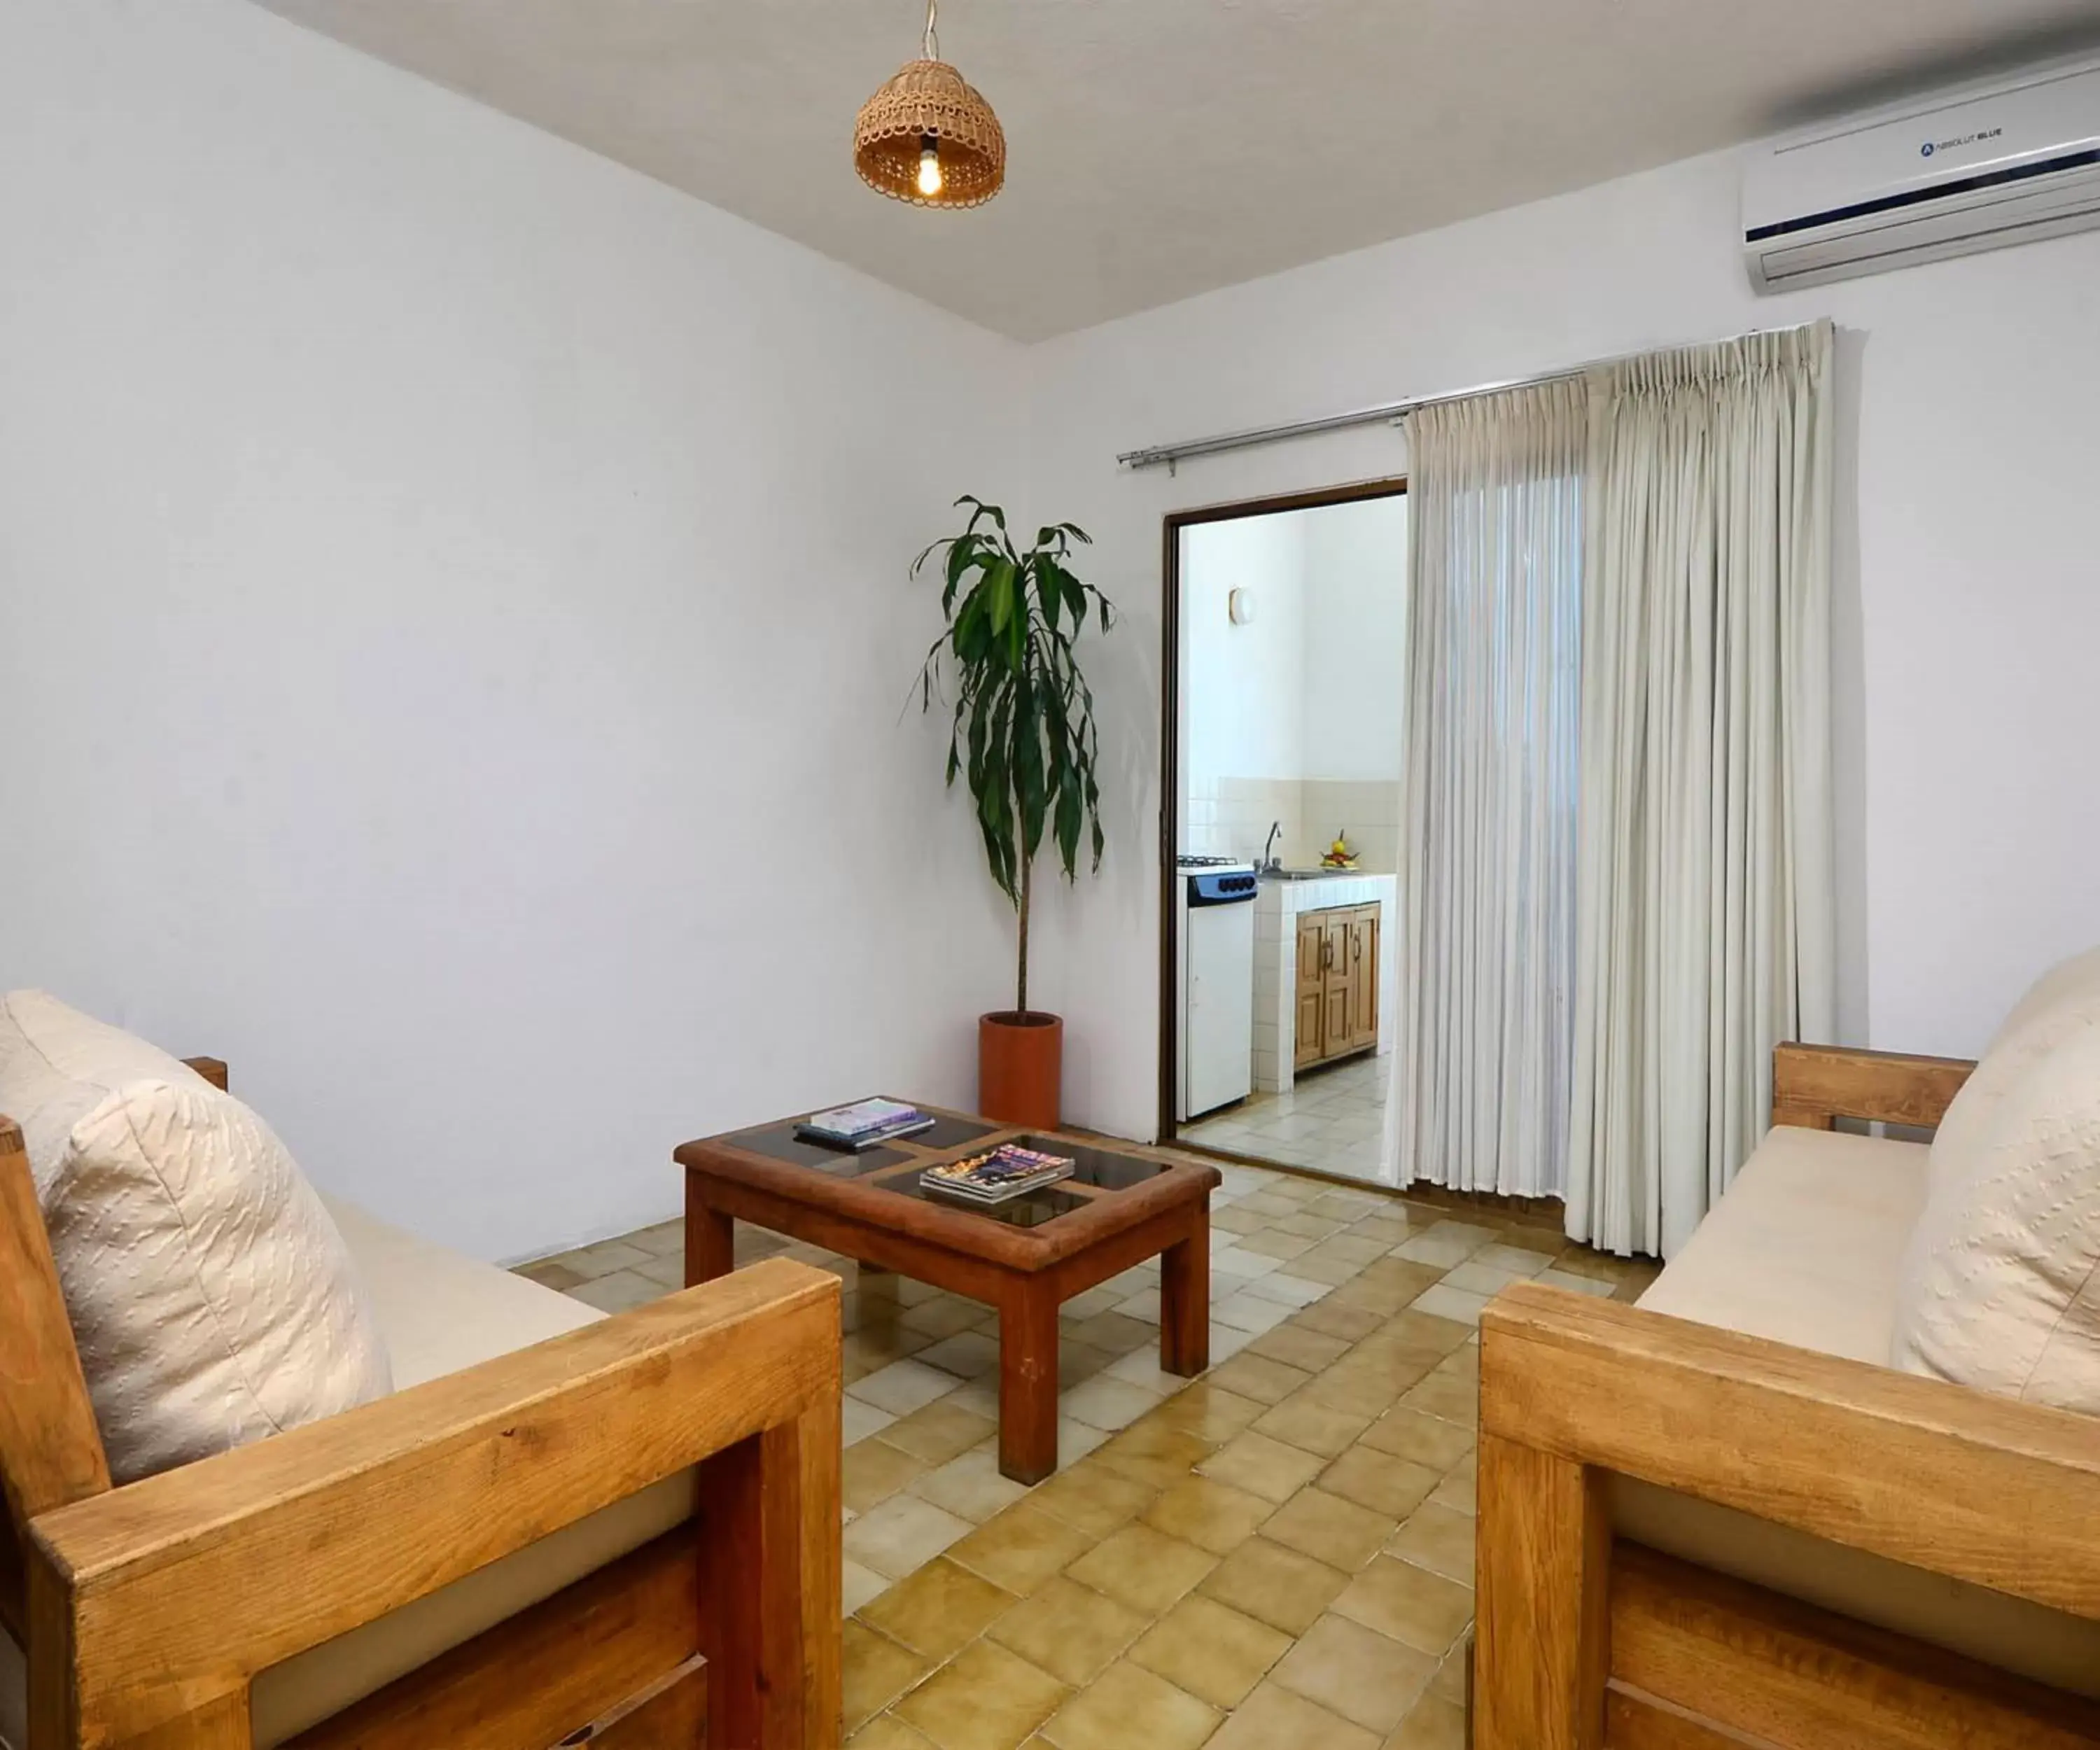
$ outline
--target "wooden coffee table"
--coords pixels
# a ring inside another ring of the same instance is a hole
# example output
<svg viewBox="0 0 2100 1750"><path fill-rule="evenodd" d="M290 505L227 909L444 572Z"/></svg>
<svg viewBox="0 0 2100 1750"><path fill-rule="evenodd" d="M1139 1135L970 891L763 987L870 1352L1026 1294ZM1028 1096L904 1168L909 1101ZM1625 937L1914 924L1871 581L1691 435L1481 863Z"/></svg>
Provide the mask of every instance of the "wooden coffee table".
<svg viewBox="0 0 2100 1750"><path fill-rule="evenodd" d="M674 1153L686 1177L686 1281L689 1285L723 1276L733 1268L733 1221L743 1219L994 1306L1000 1319L999 1468L1007 1477L1031 1484L1054 1472L1057 1464L1058 1309L1065 1301L1157 1254L1162 1259L1161 1368L1189 1377L1209 1364L1209 1192L1221 1182L1218 1171L1132 1144L1107 1145L1061 1133L1033 1132L921 1105L938 1120L933 1131L854 1156L796 1140L794 1118L685 1144ZM917 1180L924 1167L1009 1140L1075 1159L1073 1178L989 1210L922 1190Z"/></svg>

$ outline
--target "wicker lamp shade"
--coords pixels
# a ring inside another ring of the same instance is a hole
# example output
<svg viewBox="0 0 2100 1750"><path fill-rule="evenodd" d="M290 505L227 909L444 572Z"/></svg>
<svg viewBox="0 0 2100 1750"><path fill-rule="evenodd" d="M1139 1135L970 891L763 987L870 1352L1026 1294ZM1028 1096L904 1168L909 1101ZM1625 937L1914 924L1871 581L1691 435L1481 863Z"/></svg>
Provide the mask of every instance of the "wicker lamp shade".
<svg viewBox="0 0 2100 1750"><path fill-rule="evenodd" d="M1000 190L1005 174L1006 149L1003 130L990 106L949 63L923 58L908 63L863 105L856 126L854 160L858 173L871 187L895 199L935 208L968 208L986 203ZM921 156L930 143L937 154L940 174L938 189L924 192L920 180Z"/></svg>

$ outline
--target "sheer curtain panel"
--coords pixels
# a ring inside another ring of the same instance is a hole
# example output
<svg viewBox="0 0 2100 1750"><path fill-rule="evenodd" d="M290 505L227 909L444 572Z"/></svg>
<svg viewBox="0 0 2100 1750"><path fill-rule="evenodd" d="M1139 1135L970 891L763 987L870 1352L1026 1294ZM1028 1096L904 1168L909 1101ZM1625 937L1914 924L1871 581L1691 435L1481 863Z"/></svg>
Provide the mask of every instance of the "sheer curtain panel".
<svg viewBox="0 0 2100 1750"><path fill-rule="evenodd" d="M1421 1179L1456 1188L1531 1196L1561 1190L1567 1140L1573 924L1585 386L1578 379L1421 409L1409 418L1412 537L1407 681L1408 735L1398 1024L1389 1112L1397 1182Z"/></svg>
<svg viewBox="0 0 2100 1750"><path fill-rule="evenodd" d="M1834 1021L1829 657L1833 433L1831 325L1824 324L1635 359L1592 373L1584 594L1577 953L1567 1189L1568 1232L1613 1251L1675 1254L1764 1131L1775 1042L1829 1038Z"/></svg>

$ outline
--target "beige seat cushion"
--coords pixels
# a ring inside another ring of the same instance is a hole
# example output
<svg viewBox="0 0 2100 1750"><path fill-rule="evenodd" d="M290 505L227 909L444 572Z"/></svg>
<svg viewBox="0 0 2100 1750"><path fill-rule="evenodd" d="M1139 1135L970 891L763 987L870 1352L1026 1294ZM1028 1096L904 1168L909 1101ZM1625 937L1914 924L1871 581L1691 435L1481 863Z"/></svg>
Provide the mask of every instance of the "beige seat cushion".
<svg viewBox="0 0 2100 1750"><path fill-rule="evenodd" d="M1886 1365L1905 1248L1926 1200L1926 1145L1781 1127L1768 1134L1716 1207L1638 1303L1643 1308L1874 1365ZM1619 1534L1691 1562L2076 1692L2100 1697L2100 1624L1850 1549L1706 1502L1620 1477L1613 1480L1612 1515Z"/></svg>
<svg viewBox="0 0 2100 1750"><path fill-rule="evenodd" d="M690 1515L694 1499L691 1474L682 1472L382 1620L260 1674L252 1692L254 1743L267 1750L468 1638L669 1530ZM404 1389L586 1325L606 1316L594 1308L493 1266L470 1260L382 1223L352 1206L331 1198L328 1205L373 1295L379 1325L395 1360L396 1389Z"/></svg>
<svg viewBox="0 0 2100 1750"><path fill-rule="evenodd" d="M1889 1351L1896 1285L1906 1243L1926 1201L1928 1149L1926 1144L1783 1126L1771 1130L1689 1241L1639 1301L1649 1310L1830 1354L1885 1364Z"/></svg>
<svg viewBox="0 0 2100 1750"><path fill-rule="evenodd" d="M692 1477L686 1472L591 1516L399 1611L259 1674L253 1690L254 1742L267 1750L468 1638L676 1526L691 1514ZM351 1205L331 1199L327 1205L371 1294L378 1324L395 1359L396 1388L405 1388L590 1324L605 1316L593 1308L495 1267L470 1260L382 1223ZM0 1739L11 1739L19 1750L21 1693L19 1653L0 1644Z"/></svg>
<svg viewBox="0 0 2100 1750"><path fill-rule="evenodd" d="M61 1286L112 1478L128 1482L356 1406L389 1390L387 1357L347 1250L312 1188L268 1126L249 1108L156 1048L36 991L18 991L0 999L0 1110L20 1115Z"/></svg>

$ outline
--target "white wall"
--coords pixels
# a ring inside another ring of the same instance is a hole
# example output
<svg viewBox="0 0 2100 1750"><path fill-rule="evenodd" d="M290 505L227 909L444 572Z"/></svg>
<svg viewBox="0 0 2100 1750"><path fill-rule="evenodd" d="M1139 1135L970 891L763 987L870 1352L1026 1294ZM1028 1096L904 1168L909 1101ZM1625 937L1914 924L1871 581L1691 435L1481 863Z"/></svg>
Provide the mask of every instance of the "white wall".
<svg viewBox="0 0 2100 1750"><path fill-rule="evenodd" d="M1304 739L1305 776L1308 780L1398 782L1403 776L1408 500L1399 496L1333 505L1304 512L1306 630Z"/></svg>
<svg viewBox="0 0 2100 1750"><path fill-rule="evenodd" d="M1306 529L1303 514L1288 514L1194 525L1182 533L1184 778L1191 787L1203 787L1227 778L1297 780L1305 769ZM1228 606L1232 593L1243 588L1254 604L1248 624L1232 624Z"/></svg>
<svg viewBox="0 0 2100 1750"><path fill-rule="evenodd" d="M2100 646L2100 554L2089 505L2100 469L2100 236L2091 234L1762 301L1746 289L1733 236L1738 171L1727 154L1693 161L1212 294L1038 346L1031 472L1035 500L1096 535L1096 578L1127 611L1117 647L1096 663L1105 741L1123 751L1110 863L1101 883L1058 897L1040 932L1042 994L1068 1016L1067 1105L1085 1122L1140 1135L1155 1126L1157 710L1160 518L1169 510L1405 470L1403 439L1381 426L1132 475L1116 469L1117 451L1493 380L1629 349L1695 341L1829 315L1842 325L1842 504L1837 655L1842 1031L1847 1038L1926 1051L1973 1051L2028 977L2049 959L2100 938L2100 788L2091 779L2093 652Z"/></svg>
<svg viewBox="0 0 2100 1750"><path fill-rule="evenodd" d="M966 806L941 794L938 734L899 707L938 617L933 590L904 580L909 556L952 525L956 492L1008 493L1018 471L1003 437L1021 379L1020 349L726 215L232 0L13 0L0 19L0 690L8 710L0 768L0 986L40 984L180 1051L217 1052L320 1181L421 1232L490 1257L516 1255L670 1215L682 1195L668 1152L688 1136L876 1090L968 1100L976 1013L1007 999L1010 921L981 870Z"/></svg>

